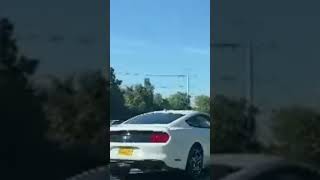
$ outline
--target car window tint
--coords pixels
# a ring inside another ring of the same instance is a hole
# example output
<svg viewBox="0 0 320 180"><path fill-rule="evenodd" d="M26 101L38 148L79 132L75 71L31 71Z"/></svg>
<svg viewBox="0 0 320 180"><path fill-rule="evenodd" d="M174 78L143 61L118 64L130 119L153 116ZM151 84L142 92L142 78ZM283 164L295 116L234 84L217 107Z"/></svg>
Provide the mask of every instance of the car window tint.
<svg viewBox="0 0 320 180"><path fill-rule="evenodd" d="M200 119L201 118L203 119L201 121L204 127L209 127L210 129L210 122L211 122L209 117L208 116L200 115Z"/></svg>
<svg viewBox="0 0 320 180"><path fill-rule="evenodd" d="M195 116L191 118L186 121L190 126L201 128L210 128L210 120L204 116L200 115L196 116Z"/></svg>
<svg viewBox="0 0 320 180"><path fill-rule="evenodd" d="M149 113L151 114L146 114L137 116L130 119L123 124L168 124L178 119L183 116L183 114L169 113Z"/></svg>
<svg viewBox="0 0 320 180"><path fill-rule="evenodd" d="M186 119L186 123L190 126L195 127L199 127L200 126L198 122L199 121L195 121L197 120L193 117L191 119L190 117L187 121Z"/></svg>

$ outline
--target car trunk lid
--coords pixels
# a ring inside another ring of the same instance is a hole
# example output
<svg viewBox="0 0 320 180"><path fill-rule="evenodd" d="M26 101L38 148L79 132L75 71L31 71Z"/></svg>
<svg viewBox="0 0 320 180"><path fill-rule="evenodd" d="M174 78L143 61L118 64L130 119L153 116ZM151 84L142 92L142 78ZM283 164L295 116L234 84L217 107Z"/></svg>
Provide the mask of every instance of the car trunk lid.
<svg viewBox="0 0 320 180"><path fill-rule="evenodd" d="M138 124L140 125L125 124L121 124L121 125L110 127L110 142L114 142L121 143L121 142L126 143L149 143L153 141L153 138L166 138L163 136L169 136L168 127L165 125L146 125ZM154 135L159 135L157 136Z"/></svg>

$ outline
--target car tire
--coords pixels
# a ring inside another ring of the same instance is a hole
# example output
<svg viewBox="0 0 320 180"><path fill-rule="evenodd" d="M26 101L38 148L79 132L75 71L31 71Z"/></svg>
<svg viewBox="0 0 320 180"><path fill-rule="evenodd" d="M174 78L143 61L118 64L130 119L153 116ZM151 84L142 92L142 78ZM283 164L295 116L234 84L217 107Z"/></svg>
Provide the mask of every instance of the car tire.
<svg viewBox="0 0 320 180"><path fill-rule="evenodd" d="M202 175L203 167L203 150L201 146L202 145L196 144L195 145L194 144L190 150L187 161L186 168L185 172L188 177L195 180L196 179L197 179Z"/></svg>

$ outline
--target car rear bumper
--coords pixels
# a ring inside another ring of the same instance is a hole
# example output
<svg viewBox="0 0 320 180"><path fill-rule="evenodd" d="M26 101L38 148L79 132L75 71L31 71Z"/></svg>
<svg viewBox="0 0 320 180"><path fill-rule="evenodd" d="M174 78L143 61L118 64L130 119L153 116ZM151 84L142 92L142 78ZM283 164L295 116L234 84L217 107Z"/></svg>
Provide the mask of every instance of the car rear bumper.
<svg viewBox="0 0 320 180"><path fill-rule="evenodd" d="M165 162L158 160L138 160L140 161L132 160L119 160L111 159L110 162L110 168L111 174L116 176L123 175L130 173L143 173L165 171L169 171L176 170L173 168L168 167Z"/></svg>
<svg viewBox="0 0 320 180"><path fill-rule="evenodd" d="M184 151L179 151L182 149L177 148L175 145L171 144L160 144L138 143L110 143L110 160L115 160L127 162L137 162L139 165L139 162L145 162L142 164L149 164L150 160L152 166L154 161L159 162L163 162L167 166L173 168L177 168L183 170L185 169L185 160L181 154L184 154ZM119 155L119 152L120 148L132 148L134 149L132 155L129 156Z"/></svg>

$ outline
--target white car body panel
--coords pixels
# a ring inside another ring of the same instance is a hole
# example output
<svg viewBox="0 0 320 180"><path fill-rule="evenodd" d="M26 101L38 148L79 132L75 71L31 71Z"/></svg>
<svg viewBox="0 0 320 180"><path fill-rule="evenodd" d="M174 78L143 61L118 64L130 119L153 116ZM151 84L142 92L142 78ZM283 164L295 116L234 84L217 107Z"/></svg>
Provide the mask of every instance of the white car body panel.
<svg viewBox="0 0 320 180"><path fill-rule="evenodd" d="M110 159L123 160L132 160L136 161L149 160L159 160L164 162L168 167L184 170L186 166L188 155L191 148L195 143L199 143L202 147L204 155L204 167L208 166L210 159L210 128L197 128L189 126L185 121L190 117L197 115L206 115L206 114L193 111L157 111L159 112L184 114L184 116L168 124L121 124L114 126L110 127L110 131L119 131L123 130L127 131L148 131L165 132L170 135L170 139L165 143L138 143L110 142ZM133 155L129 157L126 157L118 155L118 151L120 147L131 147L135 149Z"/></svg>

